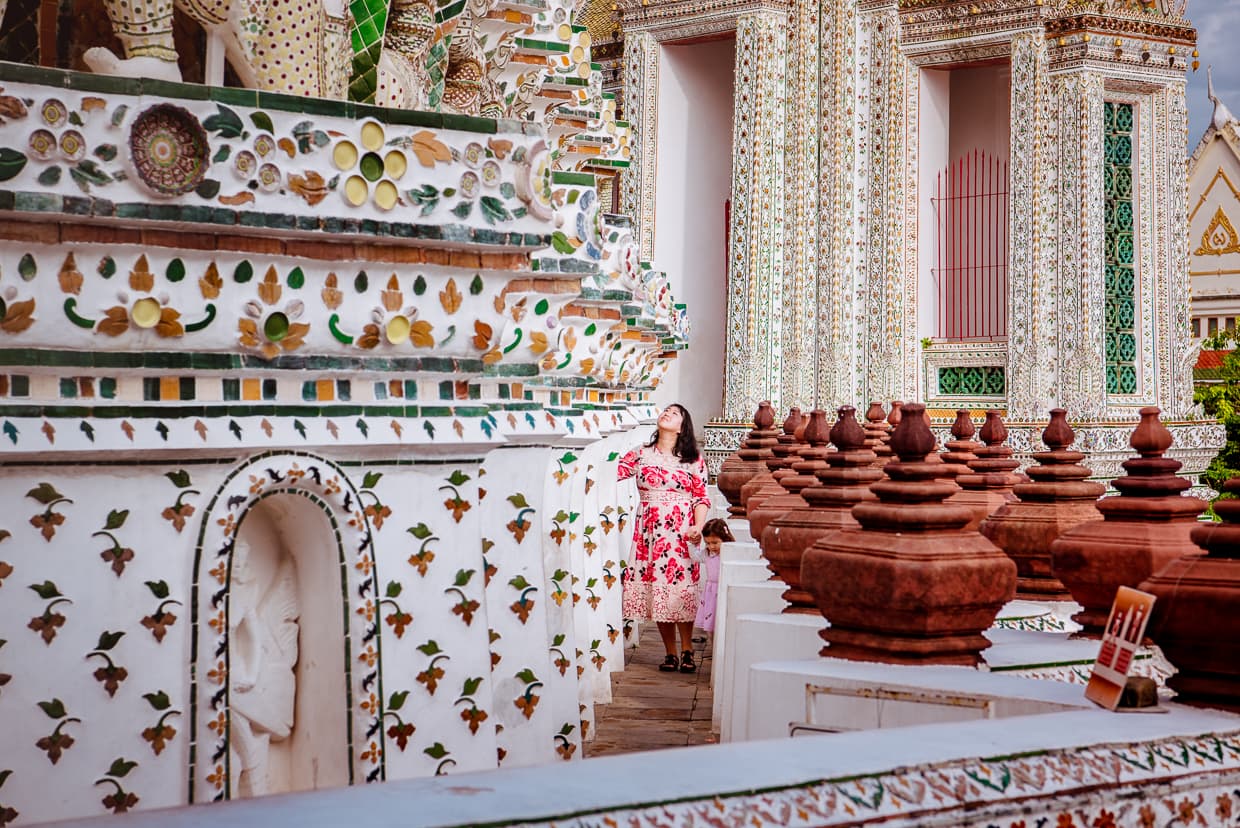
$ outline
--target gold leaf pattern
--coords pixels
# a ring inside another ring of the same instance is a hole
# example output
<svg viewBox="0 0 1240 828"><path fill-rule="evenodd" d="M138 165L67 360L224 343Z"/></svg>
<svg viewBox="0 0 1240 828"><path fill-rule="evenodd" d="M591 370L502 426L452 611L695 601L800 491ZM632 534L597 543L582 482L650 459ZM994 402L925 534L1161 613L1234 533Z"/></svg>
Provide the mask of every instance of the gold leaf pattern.
<svg viewBox="0 0 1240 828"><path fill-rule="evenodd" d="M437 139L434 133L428 130L424 130L412 137L412 150L422 166L427 167L433 167L437 161L447 162L451 160L451 151L445 144Z"/></svg>
<svg viewBox="0 0 1240 828"><path fill-rule="evenodd" d="M23 332L31 326L34 320L33 315L35 307L35 298L9 305L4 316L0 321L0 329L7 333L12 334Z"/></svg>
<svg viewBox="0 0 1240 828"><path fill-rule="evenodd" d="M273 306L277 304L282 294L282 287L279 283L277 274L274 266L269 266L262 281L258 287L258 292L261 299L267 304Z"/></svg>
<svg viewBox="0 0 1240 828"><path fill-rule="evenodd" d="M338 288L338 279L336 274L333 272L328 274L325 280L325 285L321 293L321 296L325 306L330 310L338 309L342 301L343 295Z"/></svg>
<svg viewBox="0 0 1240 828"><path fill-rule="evenodd" d="M403 293L400 289L397 274L392 274L387 283L386 289L381 292L381 298L384 309L390 312L395 312L399 310L403 304Z"/></svg>
<svg viewBox="0 0 1240 828"><path fill-rule="evenodd" d="M204 299L214 299L218 297L222 289L223 283L215 263L211 261L205 273L199 280L199 288Z"/></svg>
<svg viewBox="0 0 1240 828"><path fill-rule="evenodd" d="M156 334L163 338L176 338L184 335L184 329L182 325L179 321L180 313L176 310L170 307L162 307L160 313L160 319L155 328Z"/></svg>
<svg viewBox="0 0 1240 828"><path fill-rule="evenodd" d="M139 258L129 276L129 284L131 288L136 291L148 292L152 290L154 283L154 275L150 272L148 262L144 253Z"/></svg>
<svg viewBox="0 0 1240 828"><path fill-rule="evenodd" d="M410 330L410 337L411 341L415 347L433 347L434 341L432 334L432 326L427 320L419 320L412 323Z"/></svg>
<svg viewBox="0 0 1240 828"><path fill-rule="evenodd" d="M97 331L106 335L116 337L126 332L129 327L128 313L126 308L122 306L115 306L104 311L104 318L100 320L97 326Z"/></svg>
<svg viewBox="0 0 1240 828"><path fill-rule="evenodd" d="M84 280L76 265L74 254L70 252L63 263L59 273L59 283L63 292L67 294L79 295Z"/></svg>
<svg viewBox="0 0 1240 828"><path fill-rule="evenodd" d="M450 278L444 290L439 291L439 296L441 304L447 313L452 314L458 311L463 299L462 295L456 285L455 279Z"/></svg>
<svg viewBox="0 0 1240 828"><path fill-rule="evenodd" d="M493 329L489 324L485 323L480 320L476 320L474 324L475 334L473 341L474 346L480 350L485 351L489 348L491 338L493 334Z"/></svg>

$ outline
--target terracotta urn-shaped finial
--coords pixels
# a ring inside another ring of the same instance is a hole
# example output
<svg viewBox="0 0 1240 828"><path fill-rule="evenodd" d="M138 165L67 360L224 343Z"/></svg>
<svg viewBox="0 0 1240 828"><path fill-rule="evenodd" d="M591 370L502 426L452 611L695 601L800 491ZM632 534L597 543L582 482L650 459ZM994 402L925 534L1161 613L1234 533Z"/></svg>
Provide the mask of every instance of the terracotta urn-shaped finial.
<svg viewBox="0 0 1240 828"><path fill-rule="evenodd" d="M814 409L804 434L809 447L801 451L801 458L793 464L794 476L784 478L782 482L787 492L767 499L751 520L751 526L760 525L763 531L758 539L775 579L781 580L789 586L783 597L790 602L785 612L818 612L811 598L800 586L800 562L802 553L809 542L805 541L800 531L803 521L795 517L808 511L808 503L803 499L805 490L818 484L817 473L827 468L827 460L836 453L830 452L827 445L831 433L824 410Z"/></svg>
<svg viewBox="0 0 1240 828"><path fill-rule="evenodd" d="M800 418L800 409L793 407L777 432L775 440L768 446L761 457L764 468L741 487L741 501L747 517L749 513L751 497L773 481L772 471L782 467L797 424Z"/></svg>
<svg viewBox="0 0 1240 828"><path fill-rule="evenodd" d="M936 443L922 416L924 405L910 402L892 435L891 446L897 458L884 467L885 478L870 487L879 500L858 503L851 512L860 525L826 534L803 554L802 582L832 626L820 633L827 643L821 655L856 660L911 664L977 664L989 642L982 634L1014 593L1017 569L1010 559L978 533L964 529L972 517L971 509L942 502L958 488L952 482L937 478L942 465L925 462Z"/></svg>
<svg viewBox="0 0 1240 828"><path fill-rule="evenodd" d="M724 461L717 479L717 485L729 502L729 515L744 516L744 508L741 499L741 489L752 477L766 470L763 457L775 443L779 432L774 427L774 412L769 401L762 401L754 414L754 427L742 442L738 450Z"/></svg>
<svg viewBox="0 0 1240 828"><path fill-rule="evenodd" d="M887 427L884 434L880 435L883 441L881 445L877 446L874 450L876 455L875 466L880 469L894 458L894 453L890 445L891 437L896 427L902 418L902 409L904 402L897 400L891 402L890 410L885 421Z"/></svg>
<svg viewBox="0 0 1240 828"><path fill-rule="evenodd" d="M1095 504L1105 491L1104 485L1086 480L1092 472L1080 464L1086 455L1069 449L1076 438L1067 421L1065 408L1051 409L1049 423L1041 437L1049 450L1032 454L1037 464L1025 470L1032 482L1016 484L1012 490L1018 499L1007 503L980 524L979 530L1013 559L1018 569L1017 597L1032 600L1071 600L1071 595L1054 574L1051 567L1051 545L1061 534L1085 522L1101 520L1102 516Z"/></svg>
<svg viewBox="0 0 1240 828"><path fill-rule="evenodd" d="M751 508L748 514L751 536L761 541L764 532L771 522L789 510L807 505L799 494L802 489L816 482L813 472L818 468L825 466L823 459L828 452L829 428L825 418L825 411L817 409L817 419L810 415L805 415L806 428L800 431L805 440L793 444L795 451L787 457L785 467L774 472L775 485L769 486L755 494L750 502Z"/></svg>
<svg viewBox="0 0 1240 828"><path fill-rule="evenodd" d="M891 428L886 422L886 413L879 401L871 401L865 415L864 431L865 435L865 448L876 453L878 446L887 444Z"/></svg>
<svg viewBox="0 0 1240 828"><path fill-rule="evenodd" d="M1084 609L1072 618L1083 626L1080 636L1100 636L1119 585L1136 587L1176 558L1203 553L1190 536L1207 504L1204 500L1182 494L1192 483L1175 475L1182 463L1162 455L1173 443L1172 435L1159 420L1160 409L1151 406L1140 409L1141 419L1129 442L1140 455L1121 464L1126 474L1111 483L1120 492L1118 497L1105 497L1095 503L1104 520L1083 523L1061 534L1051 545L1052 571Z"/></svg>
<svg viewBox="0 0 1240 828"><path fill-rule="evenodd" d="M1012 458L1013 449L1003 444L1009 434L998 410L991 409L986 412L986 418L979 434L984 444L974 450L976 458L967 462L969 473L958 475L955 482L964 490L951 502L968 506L973 509L973 517L968 525L969 529L976 529L983 520L1007 502L1015 499L1012 488L1020 480L1013 473L1021 464Z"/></svg>
<svg viewBox="0 0 1240 828"><path fill-rule="evenodd" d="M984 445L973 439L976 431L968 409L958 409L956 418L951 427L952 439L946 442L945 449L940 456L946 465L953 467L956 475L970 473L967 463L978 458L974 451Z"/></svg>
<svg viewBox="0 0 1240 828"><path fill-rule="evenodd" d="M801 449L808 446L797 439L796 434L802 420L800 408L793 407L783 425L783 432L771 450L773 454L765 460L770 477L756 476L751 483L761 480L761 484L755 489L751 489L749 496L745 501L747 517L749 521L751 536L755 538L761 538L761 531L774 515L768 513L760 518L755 527L755 518L767 499L787 493L781 484L782 480L795 474L791 467L799 459Z"/></svg>
<svg viewBox="0 0 1240 828"><path fill-rule="evenodd" d="M1195 544L1207 551L1205 555L1192 555L1176 558L1141 584L1140 588L1156 596L1147 632L1178 672L1166 682L1177 694L1176 702L1220 708L1240 712L1240 584L1240 498L1240 478L1233 478L1223 485L1224 497L1214 501L1214 512L1223 522L1195 524L1189 535Z"/></svg>

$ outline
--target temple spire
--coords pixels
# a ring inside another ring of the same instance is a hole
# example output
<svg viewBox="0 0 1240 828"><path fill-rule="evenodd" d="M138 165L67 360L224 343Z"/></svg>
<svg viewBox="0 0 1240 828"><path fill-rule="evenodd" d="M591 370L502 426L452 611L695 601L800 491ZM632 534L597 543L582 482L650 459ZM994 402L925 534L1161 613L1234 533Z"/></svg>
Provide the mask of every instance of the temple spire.
<svg viewBox="0 0 1240 828"><path fill-rule="evenodd" d="M1207 89L1208 97L1214 106L1211 124L1217 130L1221 130L1230 122L1236 121L1235 117L1216 95L1214 89L1212 79L1212 66L1207 66Z"/></svg>

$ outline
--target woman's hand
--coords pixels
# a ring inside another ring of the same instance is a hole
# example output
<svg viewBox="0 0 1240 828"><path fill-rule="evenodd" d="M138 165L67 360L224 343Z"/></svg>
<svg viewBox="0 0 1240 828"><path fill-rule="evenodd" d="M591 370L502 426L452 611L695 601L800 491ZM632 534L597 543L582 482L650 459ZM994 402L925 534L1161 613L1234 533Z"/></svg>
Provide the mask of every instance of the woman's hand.
<svg viewBox="0 0 1240 828"><path fill-rule="evenodd" d="M685 538L688 543L692 544L696 544L700 542L702 537L702 527L697 525L692 525L685 533Z"/></svg>

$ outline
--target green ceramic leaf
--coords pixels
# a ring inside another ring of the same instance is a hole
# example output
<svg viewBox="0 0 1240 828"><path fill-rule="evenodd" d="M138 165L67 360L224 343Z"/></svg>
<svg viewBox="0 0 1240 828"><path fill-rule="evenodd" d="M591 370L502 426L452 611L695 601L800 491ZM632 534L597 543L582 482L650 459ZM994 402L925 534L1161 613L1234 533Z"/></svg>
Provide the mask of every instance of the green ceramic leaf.
<svg viewBox="0 0 1240 828"><path fill-rule="evenodd" d="M69 113L68 118L69 123L75 126L83 126L84 123L79 113L75 110Z"/></svg>
<svg viewBox="0 0 1240 828"><path fill-rule="evenodd" d="M169 281L175 283L180 281L185 277L186 273L184 262L179 258L174 258L168 264L165 275Z"/></svg>
<svg viewBox="0 0 1240 828"><path fill-rule="evenodd" d="M541 299L535 306L534 308L536 315L545 315L549 309L549 302L545 299Z"/></svg>
<svg viewBox="0 0 1240 828"><path fill-rule="evenodd" d="M247 283L253 276L253 267L248 260L243 260L235 267L233 275L234 281L238 283Z"/></svg>
<svg viewBox="0 0 1240 828"><path fill-rule="evenodd" d="M390 712L397 711L402 708L409 694L409 691L392 692L388 702L387 709Z"/></svg>
<svg viewBox="0 0 1240 828"><path fill-rule="evenodd" d="M100 144L92 153L103 162L110 162L115 159L118 153L116 145L112 144Z"/></svg>
<svg viewBox="0 0 1240 828"><path fill-rule="evenodd" d="M26 493L26 497L31 498L44 505L63 498L63 495L51 484L47 482L41 482L39 485L33 488Z"/></svg>
<svg viewBox="0 0 1240 828"><path fill-rule="evenodd" d="M364 270L358 273L354 281L354 288L357 293L361 294L366 292L369 286L368 277Z"/></svg>
<svg viewBox="0 0 1240 828"><path fill-rule="evenodd" d="M485 220L491 224L502 221L510 221L513 217L501 200L493 196L485 195L480 198L481 209Z"/></svg>
<svg viewBox="0 0 1240 828"><path fill-rule="evenodd" d="M470 215L474 203L470 201L461 201L451 211L457 218L464 220Z"/></svg>
<svg viewBox="0 0 1240 828"><path fill-rule="evenodd" d="M269 115L261 111L257 111L250 114L250 121L259 129L270 133L274 133L274 125Z"/></svg>
<svg viewBox="0 0 1240 828"><path fill-rule="evenodd" d="M520 509L529 508L525 497L523 493L518 493L508 497L507 500L515 507Z"/></svg>
<svg viewBox="0 0 1240 828"><path fill-rule="evenodd" d="M597 328L595 323L590 323L584 330L584 336L593 336L597 332Z"/></svg>
<svg viewBox="0 0 1240 828"><path fill-rule="evenodd" d="M570 452L566 452L565 454L560 457L558 462L562 464L568 464L574 462L579 458L575 455Z"/></svg>
<svg viewBox="0 0 1240 828"><path fill-rule="evenodd" d="M395 598L399 596L403 589L402 585L396 581L392 581L387 585L386 592L386 598Z"/></svg>
<svg viewBox="0 0 1240 828"><path fill-rule="evenodd" d="M166 581L161 580L159 581L148 581L144 582L148 588L156 598L162 600L167 598L170 594L170 590Z"/></svg>
<svg viewBox="0 0 1240 828"><path fill-rule="evenodd" d="M60 719L68 716L63 703L59 698L54 698L50 701L42 701L37 703L38 705L49 718L56 719Z"/></svg>
<svg viewBox="0 0 1240 828"><path fill-rule="evenodd" d="M53 165L48 167L40 173L37 179L38 183L44 186L54 186L60 182L62 171L61 166Z"/></svg>
<svg viewBox="0 0 1240 828"><path fill-rule="evenodd" d="M124 778L132 769L139 764L135 761L126 761L122 756L113 761L106 775L118 778Z"/></svg>
<svg viewBox="0 0 1240 828"><path fill-rule="evenodd" d="M429 640L425 643L417 646L416 649L428 656L432 656L441 653L442 651L435 640Z"/></svg>
<svg viewBox="0 0 1240 828"><path fill-rule="evenodd" d="M539 681L535 673L528 667L515 674L515 677L528 685Z"/></svg>
<svg viewBox="0 0 1240 828"><path fill-rule="evenodd" d="M530 585L526 578L522 575L518 575L509 581L509 585L518 590L526 590Z"/></svg>
<svg viewBox="0 0 1240 828"><path fill-rule="evenodd" d="M470 480L470 476L464 473L457 468L448 479L448 482L454 486L460 486L462 485Z"/></svg>
<svg viewBox="0 0 1240 828"><path fill-rule="evenodd" d="M0 181L6 181L15 177L23 170L27 163L27 158L25 154L7 147L0 147Z"/></svg>
<svg viewBox="0 0 1240 828"><path fill-rule="evenodd" d="M105 630L101 633L95 650L104 651L111 650L125 634L125 631L111 632Z"/></svg>
<svg viewBox="0 0 1240 828"><path fill-rule="evenodd" d="M573 190L568 193L567 199L567 203L570 205L574 204L578 200L580 193L578 190Z"/></svg>
<svg viewBox="0 0 1240 828"><path fill-rule="evenodd" d="M575 726L566 722L559 731L559 735L567 737L575 730Z"/></svg>
<svg viewBox="0 0 1240 828"><path fill-rule="evenodd" d="M232 110L221 104L217 104L218 113L210 116L203 121L202 125L207 131L218 132L221 138L238 138L242 133L244 128L240 117Z"/></svg>
<svg viewBox="0 0 1240 828"><path fill-rule="evenodd" d="M553 639L553 646L562 646L566 638L566 634L561 633L556 635Z"/></svg>
<svg viewBox="0 0 1240 828"><path fill-rule="evenodd" d="M104 256L101 260L97 270L100 275L105 279L110 279L115 273L117 268L114 260L109 256Z"/></svg>
<svg viewBox="0 0 1240 828"><path fill-rule="evenodd" d="M383 473L377 472L367 472L364 476L362 486L363 489L373 489L383 477Z"/></svg>
<svg viewBox="0 0 1240 828"><path fill-rule="evenodd" d="M413 527L410 527L407 531L419 540L424 540L431 537L431 531L425 523L420 523Z"/></svg>
<svg viewBox="0 0 1240 828"><path fill-rule="evenodd" d="M151 705L153 709L160 711L168 709L171 705L170 699L167 693L163 691L143 694L143 698Z"/></svg>
<svg viewBox="0 0 1240 828"><path fill-rule="evenodd" d="M210 179L205 179L195 188L195 193L200 197L207 200L215 198L218 194L222 185L218 180Z"/></svg>
<svg viewBox="0 0 1240 828"><path fill-rule="evenodd" d="M124 119L128 109L128 105L121 104L113 112L111 118L111 123L113 127L118 127Z"/></svg>
<svg viewBox="0 0 1240 828"><path fill-rule="evenodd" d="M551 239L552 247L558 252L565 255L570 255L574 253L576 249L568 240L566 234L562 231L558 230L552 233Z"/></svg>
<svg viewBox="0 0 1240 828"><path fill-rule="evenodd" d="M127 519L129 514L129 510L112 510L108 513L104 530L114 530L122 527Z"/></svg>
<svg viewBox="0 0 1240 828"><path fill-rule="evenodd" d="M300 267L294 267L289 273L287 280L288 286L293 289L299 289L303 287L305 282L305 278L304 273Z"/></svg>
<svg viewBox="0 0 1240 828"><path fill-rule="evenodd" d="M513 184L509 182L505 182L500 185L500 191L504 198L510 199L515 196L515 188Z"/></svg>
<svg viewBox="0 0 1240 828"><path fill-rule="evenodd" d="M468 678L464 683L462 691L462 696L472 696L477 692L483 681L483 676Z"/></svg>
<svg viewBox="0 0 1240 828"><path fill-rule="evenodd" d="M420 273L415 279L413 287L414 293L419 296L423 295L427 288L427 283L424 277Z"/></svg>
<svg viewBox="0 0 1240 828"><path fill-rule="evenodd" d="M222 143L212 159L212 163L220 163L225 161L231 156L231 145Z"/></svg>
<svg viewBox="0 0 1240 828"><path fill-rule="evenodd" d="M18 271L22 279L26 281L31 281L37 273L37 264L32 254L27 253L23 255L18 264Z"/></svg>
<svg viewBox="0 0 1240 828"><path fill-rule="evenodd" d="M470 281L469 290L470 294L476 296L482 292L484 285L479 273L475 274L474 278Z"/></svg>
<svg viewBox="0 0 1240 828"><path fill-rule="evenodd" d="M454 587L464 587L469 583L476 571L473 569L462 569L457 572L454 581Z"/></svg>
<svg viewBox="0 0 1240 828"><path fill-rule="evenodd" d="M432 758L438 760L448 755L449 751L440 742L436 742L431 746L423 750L423 752Z"/></svg>

